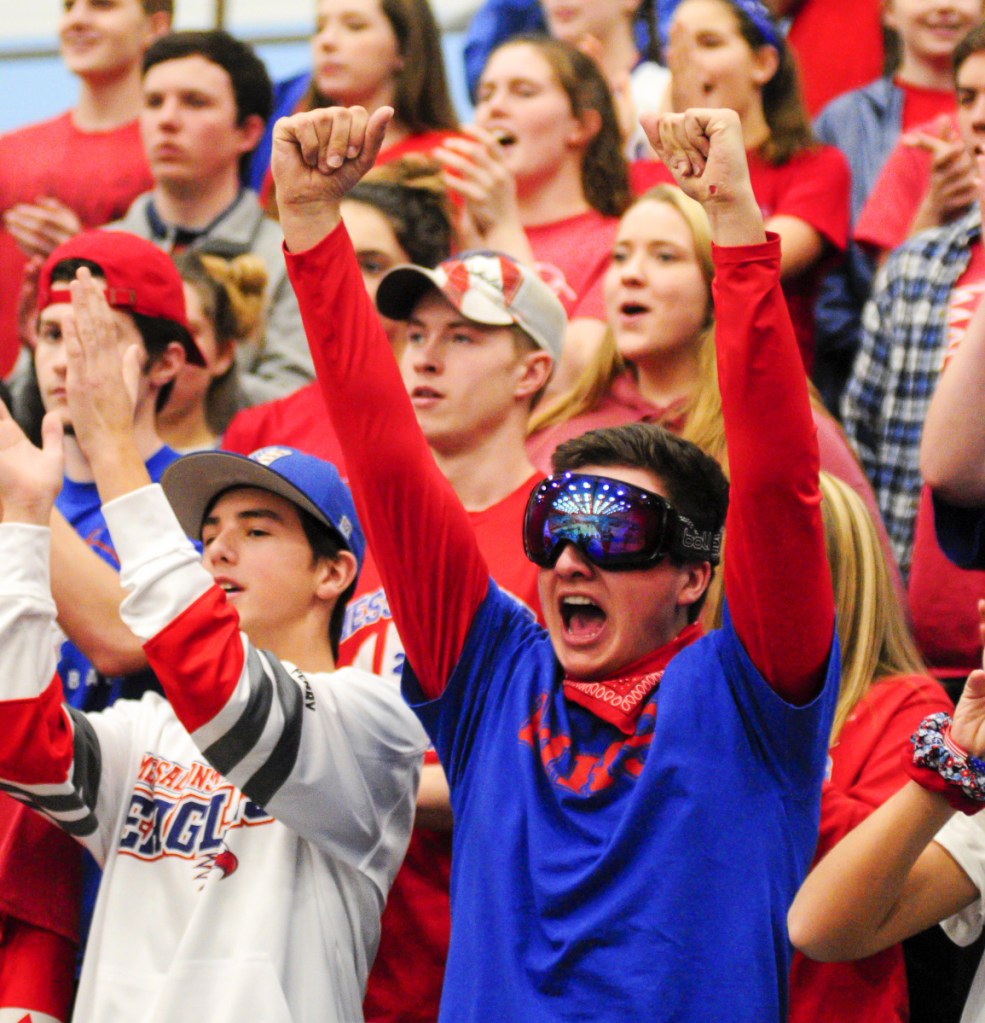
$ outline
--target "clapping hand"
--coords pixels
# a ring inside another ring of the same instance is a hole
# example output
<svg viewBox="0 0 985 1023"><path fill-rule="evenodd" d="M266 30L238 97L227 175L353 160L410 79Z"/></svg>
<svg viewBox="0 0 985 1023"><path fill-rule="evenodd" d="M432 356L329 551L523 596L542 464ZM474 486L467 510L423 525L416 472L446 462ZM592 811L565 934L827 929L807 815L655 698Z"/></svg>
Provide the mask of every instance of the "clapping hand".
<svg viewBox="0 0 985 1023"><path fill-rule="evenodd" d="M108 449L132 443L135 404L144 353L137 344L121 350L119 330L101 287L97 285L88 269L84 267L78 270L76 279L69 284L74 315L63 325L67 362L66 395L71 420L76 438L91 463Z"/></svg>
<svg viewBox="0 0 985 1023"><path fill-rule="evenodd" d="M3 523L14 522L47 525L53 503L61 488L63 480L63 428L58 413L50 413L44 417L42 428L42 449L38 449L29 441L4 404L0 401L0 507Z"/></svg>

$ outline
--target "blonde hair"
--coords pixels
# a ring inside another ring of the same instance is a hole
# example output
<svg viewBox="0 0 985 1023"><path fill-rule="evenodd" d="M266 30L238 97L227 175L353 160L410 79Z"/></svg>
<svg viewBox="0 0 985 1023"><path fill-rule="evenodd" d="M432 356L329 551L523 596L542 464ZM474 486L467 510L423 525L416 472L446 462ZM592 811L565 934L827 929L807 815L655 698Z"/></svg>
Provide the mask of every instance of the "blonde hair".
<svg viewBox="0 0 985 1023"><path fill-rule="evenodd" d="M643 193L630 205L629 210L646 201L663 203L675 209L685 221L692 235L699 265L707 287L707 317L698 340L700 383L683 410L676 407L672 413L673 419L686 414L688 426L681 435L704 447L696 437L710 435L711 425L720 415L720 397L718 393L714 345L714 330L711 285L714 269L711 254L710 226L703 208L674 185L660 184ZM612 330L608 327L591 363L583 369L570 390L547 405L531 418L528 427L528 435L561 423L597 408L617 378L633 368L619 355ZM717 456L713 450L705 448L707 452Z"/></svg>
<svg viewBox="0 0 985 1023"><path fill-rule="evenodd" d="M822 471L820 481L826 550L833 583L838 636L841 649L841 682L831 737L833 744L850 714L872 686L894 675L926 673L926 669L912 639L872 517L860 497L844 482Z"/></svg>
<svg viewBox="0 0 985 1023"><path fill-rule="evenodd" d="M217 339L221 344L250 337L259 331L263 316L268 275L263 260L249 252L229 260L214 254L196 253L198 261L213 286L209 287L205 279L193 273L186 275L182 267L182 276L198 289L202 297L206 314L214 325ZM225 304L220 296L219 288L225 297ZM228 312L223 306L228 302Z"/></svg>
<svg viewBox="0 0 985 1023"><path fill-rule="evenodd" d="M220 353L224 353L241 341L261 342L268 276L264 260L248 252L230 260L218 255L187 249L173 259L183 280L197 291L205 316L212 326ZM229 370L211 380L205 400L205 414L210 430L221 436L232 417L245 403L240 391L236 361L232 360Z"/></svg>

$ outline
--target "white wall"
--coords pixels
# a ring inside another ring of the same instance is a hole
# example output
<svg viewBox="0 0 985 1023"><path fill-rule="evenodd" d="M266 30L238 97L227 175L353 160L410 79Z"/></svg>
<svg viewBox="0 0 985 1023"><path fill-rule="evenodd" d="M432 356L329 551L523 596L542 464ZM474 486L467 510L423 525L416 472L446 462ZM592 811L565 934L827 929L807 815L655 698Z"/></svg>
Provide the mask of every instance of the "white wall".
<svg viewBox="0 0 985 1023"><path fill-rule="evenodd" d="M0 132L56 114L72 105L76 85L55 55L55 29L63 0L0 0ZM314 0L225 0L225 28L239 36L254 41L274 80L286 77L309 66L306 39L313 26ZM446 62L453 98L461 116L467 119L470 111L461 58L463 36L453 32L444 37ZM216 0L175 0L177 29L210 28L215 24ZM432 5L450 26L459 27L477 0L432 0ZM297 43L263 44L265 38L296 37ZM15 57L18 52L47 51L49 55L27 59Z"/></svg>
<svg viewBox="0 0 985 1023"><path fill-rule="evenodd" d="M267 0L225 0L227 27L234 31L268 34L279 33L287 28L293 31L308 32L313 18L313 0L277 0L276 4ZM59 11L63 0L0 0L3 16L0 20L0 51L15 48L26 42L34 46L52 41ZM200 28L214 26L215 0L176 0L176 28Z"/></svg>

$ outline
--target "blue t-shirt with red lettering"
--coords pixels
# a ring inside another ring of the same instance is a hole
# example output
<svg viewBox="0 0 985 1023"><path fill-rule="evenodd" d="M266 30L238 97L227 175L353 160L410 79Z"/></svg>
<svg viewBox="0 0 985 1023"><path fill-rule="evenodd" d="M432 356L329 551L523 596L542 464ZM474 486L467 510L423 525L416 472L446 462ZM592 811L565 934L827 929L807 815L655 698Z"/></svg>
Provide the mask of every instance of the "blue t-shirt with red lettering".
<svg viewBox="0 0 985 1023"><path fill-rule="evenodd" d="M403 689L427 728L450 780L455 822L451 885L452 935L440 1019L457 1023L515 1019L617 1021L658 1018L662 1023L764 1023L785 1019L789 959L785 914L811 862L818 833L820 794L840 670L837 648L831 652L823 692L804 708L787 704L761 678L734 632L726 609L725 624L675 655L629 736L565 697L560 669L546 632L491 583L447 688L439 699L426 703L408 664Z"/></svg>

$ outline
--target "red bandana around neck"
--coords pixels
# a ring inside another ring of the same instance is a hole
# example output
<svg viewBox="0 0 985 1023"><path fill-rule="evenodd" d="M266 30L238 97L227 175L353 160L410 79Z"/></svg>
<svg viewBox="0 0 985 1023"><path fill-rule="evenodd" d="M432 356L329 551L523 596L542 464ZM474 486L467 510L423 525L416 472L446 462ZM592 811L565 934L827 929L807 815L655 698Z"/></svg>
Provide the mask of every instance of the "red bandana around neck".
<svg viewBox="0 0 985 1023"><path fill-rule="evenodd" d="M565 697L588 710L597 717L615 726L628 735L634 734L640 712L659 683L668 663L681 650L688 646L703 635L703 628L698 621L685 627L674 639L628 667L628 673L614 679L586 681L564 678L563 683Z"/></svg>

